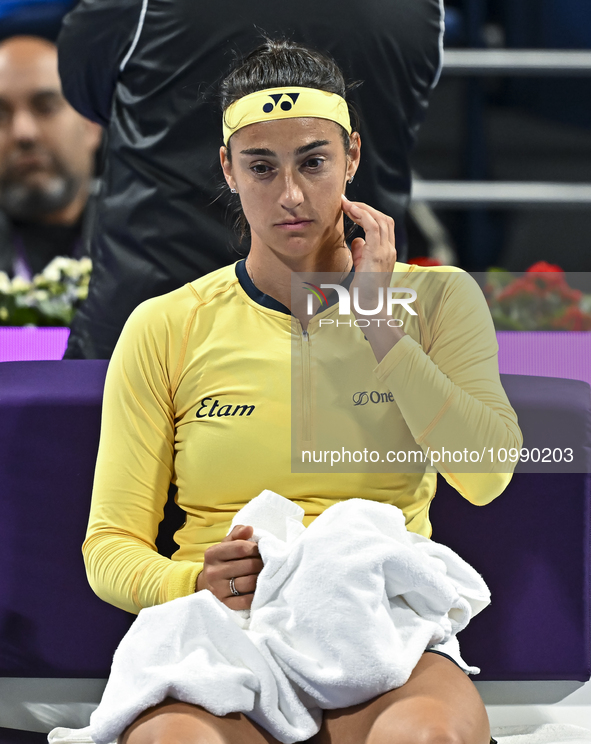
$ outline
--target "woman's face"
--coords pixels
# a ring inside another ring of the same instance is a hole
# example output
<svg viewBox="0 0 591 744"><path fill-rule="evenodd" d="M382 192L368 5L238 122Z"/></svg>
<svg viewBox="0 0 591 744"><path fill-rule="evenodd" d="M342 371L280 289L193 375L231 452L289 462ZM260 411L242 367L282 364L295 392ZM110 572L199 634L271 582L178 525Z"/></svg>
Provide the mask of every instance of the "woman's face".
<svg viewBox="0 0 591 744"><path fill-rule="evenodd" d="M227 183L239 193L244 214L251 228L251 251L269 248L288 257L301 258L343 245L343 229L341 199L347 181L354 175L359 163L360 139L356 132L351 137L352 146L348 157L345 151L341 127L333 121L314 118L296 118L256 123L239 130L230 138L231 163L225 148L221 148L221 161Z"/></svg>

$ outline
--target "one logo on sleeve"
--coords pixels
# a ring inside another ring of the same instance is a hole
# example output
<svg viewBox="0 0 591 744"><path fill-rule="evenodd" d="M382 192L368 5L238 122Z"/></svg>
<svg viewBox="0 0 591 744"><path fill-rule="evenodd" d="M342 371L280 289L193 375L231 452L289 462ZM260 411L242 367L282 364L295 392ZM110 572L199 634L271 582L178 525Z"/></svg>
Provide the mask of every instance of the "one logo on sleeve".
<svg viewBox="0 0 591 744"><path fill-rule="evenodd" d="M263 106L263 111L268 114L272 112L279 105L280 109L284 111L288 111L292 109L296 102L300 94L298 93L282 93L280 94L272 94L269 96L273 102L266 102Z"/></svg>
<svg viewBox="0 0 591 744"><path fill-rule="evenodd" d="M220 400L207 397L200 402L200 406L196 412L196 417L199 419L216 417L220 418L227 417L250 417L256 407L255 405L243 404L226 404L220 405Z"/></svg>

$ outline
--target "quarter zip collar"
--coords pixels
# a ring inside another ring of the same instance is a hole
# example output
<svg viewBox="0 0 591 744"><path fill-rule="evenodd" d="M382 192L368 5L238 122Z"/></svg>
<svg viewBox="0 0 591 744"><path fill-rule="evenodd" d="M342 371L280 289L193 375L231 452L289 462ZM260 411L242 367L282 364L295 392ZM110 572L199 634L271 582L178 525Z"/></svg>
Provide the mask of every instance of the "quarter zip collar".
<svg viewBox="0 0 591 744"><path fill-rule="evenodd" d="M242 288L253 301L262 306L282 313L291 316L290 310L280 302L272 297L260 291L252 281L246 269L245 265L246 259L242 259L235 264L235 273ZM348 289L355 275L354 265L350 272L342 282L342 285ZM328 294L328 307L335 305L338 300L337 294L334 290L330 290ZM317 310L317 315L321 311L323 312L328 308L324 307Z"/></svg>

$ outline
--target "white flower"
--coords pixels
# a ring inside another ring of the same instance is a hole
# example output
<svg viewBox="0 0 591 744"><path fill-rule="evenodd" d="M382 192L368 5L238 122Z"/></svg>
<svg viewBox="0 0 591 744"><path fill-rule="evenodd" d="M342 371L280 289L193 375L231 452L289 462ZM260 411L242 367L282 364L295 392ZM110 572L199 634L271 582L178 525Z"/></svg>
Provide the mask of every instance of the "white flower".
<svg viewBox="0 0 591 744"><path fill-rule="evenodd" d="M19 276L17 276L12 279L11 286L11 293L15 294L28 291L32 286L30 282L26 280Z"/></svg>
<svg viewBox="0 0 591 744"><path fill-rule="evenodd" d="M66 277L74 279L78 279L80 275L80 270L79 261L75 259L67 259L67 264L64 264L62 270Z"/></svg>
<svg viewBox="0 0 591 744"><path fill-rule="evenodd" d="M92 260L88 257L83 257L78 262L81 274L90 274L92 267Z"/></svg>
<svg viewBox="0 0 591 744"><path fill-rule="evenodd" d="M37 275L35 278L35 284L43 284L46 282L59 282L62 276L61 272L57 266L52 266L50 263L49 266L46 266L42 273Z"/></svg>
<svg viewBox="0 0 591 744"><path fill-rule="evenodd" d="M33 295L34 299L38 302L43 302L49 299L50 295L50 294L47 290L43 289L39 289L35 291Z"/></svg>
<svg viewBox="0 0 591 744"><path fill-rule="evenodd" d="M22 293L16 294L15 301L17 307L35 307L37 303L36 302L34 295L31 291L27 293Z"/></svg>
<svg viewBox="0 0 591 744"><path fill-rule="evenodd" d="M16 306L31 308L41 321L49 321L57 325L69 325L76 308L87 295L92 263L88 257L78 260L58 255L49 263L41 274L36 274L31 283L18 276L11 281L5 273L0 272L0 295L5 294L13 295ZM0 321L10 321L10 313L7 308L0 308Z"/></svg>
<svg viewBox="0 0 591 744"><path fill-rule="evenodd" d="M40 280L46 280L52 282L59 282L61 278L61 272L59 262L62 257L56 257L47 265L41 274L37 275L36 280L38 276Z"/></svg>
<svg viewBox="0 0 591 744"><path fill-rule="evenodd" d="M76 290L76 298L79 300L84 300L87 298L88 294L88 286L86 285L84 286L78 287Z"/></svg>
<svg viewBox="0 0 591 744"><path fill-rule="evenodd" d="M54 266L61 270L66 271L73 263L77 263L77 260L64 256L57 256L50 262L49 266Z"/></svg>
<svg viewBox="0 0 591 744"><path fill-rule="evenodd" d="M10 293L11 285L10 279L6 273L0 270L0 293L6 294Z"/></svg>
<svg viewBox="0 0 591 744"><path fill-rule="evenodd" d="M46 277L42 274L36 274L33 278L32 282L34 287L44 287L46 288L59 283L59 281L55 280L51 280Z"/></svg>

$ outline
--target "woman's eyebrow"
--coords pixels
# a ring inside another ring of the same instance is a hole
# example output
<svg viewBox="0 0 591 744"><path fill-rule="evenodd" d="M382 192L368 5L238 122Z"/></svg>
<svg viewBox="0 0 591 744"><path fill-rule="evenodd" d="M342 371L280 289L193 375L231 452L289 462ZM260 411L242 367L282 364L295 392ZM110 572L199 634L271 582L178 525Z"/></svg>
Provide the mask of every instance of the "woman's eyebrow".
<svg viewBox="0 0 591 744"><path fill-rule="evenodd" d="M240 153L245 155L252 156L276 157L276 153L268 148L248 148L240 151ZM300 155L317 148L330 144L330 140L318 140L300 147L295 150L295 155Z"/></svg>
<svg viewBox="0 0 591 744"><path fill-rule="evenodd" d="M305 145L295 150L295 154L298 155L303 154L311 150L330 144L330 140L318 140L306 145Z"/></svg>
<svg viewBox="0 0 591 744"><path fill-rule="evenodd" d="M276 153L271 150L267 148L249 148L241 151L240 150L241 154L250 155L264 156L271 157L276 156Z"/></svg>

